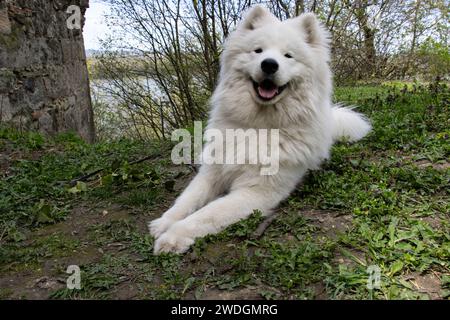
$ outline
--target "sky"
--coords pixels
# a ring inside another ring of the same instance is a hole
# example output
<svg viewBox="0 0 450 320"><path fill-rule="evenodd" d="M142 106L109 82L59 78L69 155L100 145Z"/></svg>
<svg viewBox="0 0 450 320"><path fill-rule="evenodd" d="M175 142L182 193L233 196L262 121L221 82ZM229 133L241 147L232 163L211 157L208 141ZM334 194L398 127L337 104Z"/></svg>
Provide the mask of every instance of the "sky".
<svg viewBox="0 0 450 320"><path fill-rule="evenodd" d="M99 39L103 38L109 33L109 29L105 21L104 14L109 11L109 6L103 3L99 0L90 0L90 7L87 9L85 17L86 18L83 35L84 33L85 46L86 50L100 50L100 45Z"/></svg>

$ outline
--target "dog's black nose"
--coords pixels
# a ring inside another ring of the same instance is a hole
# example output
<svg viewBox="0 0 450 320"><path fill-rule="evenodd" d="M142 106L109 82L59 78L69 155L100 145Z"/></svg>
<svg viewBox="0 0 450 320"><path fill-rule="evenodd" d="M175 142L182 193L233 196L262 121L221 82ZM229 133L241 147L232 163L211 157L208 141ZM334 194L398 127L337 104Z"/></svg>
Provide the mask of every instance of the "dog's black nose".
<svg viewBox="0 0 450 320"><path fill-rule="evenodd" d="M263 60L261 64L261 69L267 74L273 74L278 70L279 66L276 60L269 58L264 60Z"/></svg>

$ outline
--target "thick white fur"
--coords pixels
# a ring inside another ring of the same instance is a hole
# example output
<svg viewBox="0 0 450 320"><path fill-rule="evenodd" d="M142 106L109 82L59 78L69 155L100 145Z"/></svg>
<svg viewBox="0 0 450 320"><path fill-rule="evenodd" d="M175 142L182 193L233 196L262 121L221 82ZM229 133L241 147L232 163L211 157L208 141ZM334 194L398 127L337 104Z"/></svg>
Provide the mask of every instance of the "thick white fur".
<svg viewBox="0 0 450 320"><path fill-rule="evenodd" d="M344 139L350 142L357 141L361 139L369 133L371 129L371 125L365 117L353 111L351 108L338 106L334 106L332 109L333 113L335 127L333 133L334 140L336 141Z"/></svg>
<svg viewBox="0 0 450 320"><path fill-rule="evenodd" d="M251 9L236 30L228 37L221 59L221 70L219 82L211 101L212 107L208 127L221 130L242 128L267 129L280 129L280 160L278 173L271 176L260 175L261 165L202 165L198 174L169 210L162 217L151 222L148 227L155 238L154 252L185 252L194 243L194 239L219 232L231 224L247 217L256 209L266 214L288 196L309 169L318 169L322 161L328 158L332 144L337 140L343 138L353 141L360 139L370 131L370 125L364 117L350 109L333 106L331 101L332 91L332 77L329 65L330 56L328 34L311 13L281 22L263 7L257 6ZM280 86L287 84L287 88L270 102L261 101L257 96L250 80L261 81L264 76L261 70L261 61L266 58L276 59L280 66L274 80ZM254 51L259 48L263 49L262 54ZM294 58L284 57L287 52Z"/></svg>

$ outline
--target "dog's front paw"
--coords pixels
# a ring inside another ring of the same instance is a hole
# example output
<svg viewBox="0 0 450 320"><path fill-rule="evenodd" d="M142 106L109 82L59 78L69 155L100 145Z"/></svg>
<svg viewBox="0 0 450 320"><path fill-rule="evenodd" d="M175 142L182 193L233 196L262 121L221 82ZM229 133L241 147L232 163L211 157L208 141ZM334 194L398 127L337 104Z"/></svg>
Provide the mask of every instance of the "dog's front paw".
<svg viewBox="0 0 450 320"><path fill-rule="evenodd" d="M169 229L166 233L162 234L156 241L154 245L154 254L159 254L165 252L182 253L186 252L189 248L194 242L194 239L183 235L176 232L175 230Z"/></svg>
<svg viewBox="0 0 450 320"><path fill-rule="evenodd" d="M173 220L166 218L164 216L162 217L154 220L149 223L148 226L150 234L156 238L160 237L163 233L167 231L175 222Z"/></svg>

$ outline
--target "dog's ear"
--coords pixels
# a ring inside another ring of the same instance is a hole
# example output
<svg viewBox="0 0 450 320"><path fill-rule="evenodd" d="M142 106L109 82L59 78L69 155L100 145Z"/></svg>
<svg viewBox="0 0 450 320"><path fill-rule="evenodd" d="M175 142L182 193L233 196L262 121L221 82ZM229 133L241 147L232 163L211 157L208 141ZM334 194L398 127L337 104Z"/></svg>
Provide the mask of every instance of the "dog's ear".
<svg viewBox="0 0 450 320"><path fill-rule="evenodd" d="M253 30L258 28L264 25L274 21L278 21L278 19L270 13L268 9L260 5L257 5L253 7L246 13L244 18L240 24L240 30Z"/></svg>
<svg viewBox="0 0 450 320"><path fill-rule="evenodd" d="M297 18L300 22L301 28L305 34L307 43L313 46L323 46L327 47L329 44L329 37L330 39L329 33L321 24L313 13L306 13L301 15Z"/></svg>

